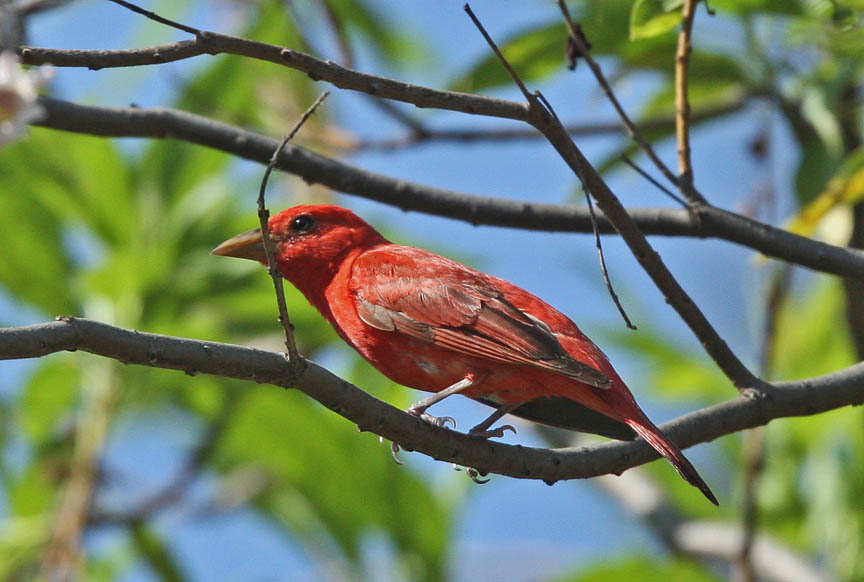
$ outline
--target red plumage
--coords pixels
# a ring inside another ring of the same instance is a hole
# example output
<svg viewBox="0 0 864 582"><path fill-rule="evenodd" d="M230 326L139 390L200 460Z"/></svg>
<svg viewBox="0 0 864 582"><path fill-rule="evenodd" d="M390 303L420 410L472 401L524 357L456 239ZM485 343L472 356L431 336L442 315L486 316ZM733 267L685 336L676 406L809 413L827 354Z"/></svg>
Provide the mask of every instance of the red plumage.
<svg viewBox="0 0 864 582"><path fill-rule="evenodd" d="M525 405L526 414L515 413L539 422L627 438L626 424L673 464L684 479L698 488L716 505L716 498L683 453L647 418L604 354L569 318L530 293L510 283L425 250L391 243L349 210L329 205L307 205L287 209L270 218L269 229L277 247L276 261L284 277L294 284L331 324L340 336L387 377L404 386L436 393L466 379L474 382L459 393L494 405ZM213 253L255 259L265 263L260 234L252 231L223 243ZM543 403L572 403L573 423L558 411L551 415ZM599 419L596 430L591 427L597 412L607 419Z"/></svg>

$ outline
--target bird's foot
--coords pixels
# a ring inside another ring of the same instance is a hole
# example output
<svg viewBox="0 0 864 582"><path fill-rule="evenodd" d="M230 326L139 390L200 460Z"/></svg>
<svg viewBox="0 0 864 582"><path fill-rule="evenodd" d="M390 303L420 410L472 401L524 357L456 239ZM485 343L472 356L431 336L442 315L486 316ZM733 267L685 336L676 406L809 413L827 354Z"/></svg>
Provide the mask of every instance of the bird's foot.
<svg viewBox="0 0 864 582"><path fill-rule="evenodd" d="M487 473L482 473L478 470L474 468L470 467L464 467L466 473L473 482L480 485L490 482L490 479L482 479ZM457 464L453 464L453 469L457 471L462 471L463 467Z"/></svg>
<svg viewBox="0 0 864 582"><path fill-rule="evenodd" d="M477 437L486 439L495 438L502 438L508 430L517 435L517 430L511 425L503 425L494 429L485 428L482 424L472 428L468 433L469 436Z"/></svg>
<svg viewBox="0 0 864 582"><path fill-rule="evenodd" d="M456 429L456 422L454 418L449 416L437 417L426 413L426 407L412 406L407 409L408 413L416 417L433 426L440 427L445 427L449 424L452 428Z"/></svg>
<svg viewBox="0 0 864 582"><path fill-rule="evenodd" d="M416 416L425 422L433 426L444 428L449 424L452 428L456 429L456 422L454 418L449 416L437 417L424 413L423 413Z"/></svg>
<svg viewBox="0 0 864 582"><path fill-rule="evenodd" d="M401 449L399 445L395 442L391 442L390 447L391 455L395 463L399 465L405 464L399 459L398 454ZM385 440L383 436L379 436L379 443L384 444Z"/></svg>
<svg viewBox="0 0 864 582"><path fill-rule="evenodd" d="M471 436L486 439L503 437L508 430L516 434L516 429L511 425L503 425L494 429L490 429L488 421L475 426L467 434ZM477 484L483 484L488 483L491 479L482 479L486 475L473 467L464 467L466 473L473 482ZM461 471L463 467L453 463L454 470Z"/></svg>
<svg viewBox="0 0 864 582"><path fill-rule="evenodd" d="M440 417L436 417L425 412L425 408L413 407L407 409L408 413L433 426L444 428L449 424L452 428L456 428L456 423L455 419L449 416ZM405 464L399 459L398 454L401 448L398 443L392 442L390 445L391 455L394 461L400 465ZM385 439L379 436L379 442L383 444Z"/></svg>

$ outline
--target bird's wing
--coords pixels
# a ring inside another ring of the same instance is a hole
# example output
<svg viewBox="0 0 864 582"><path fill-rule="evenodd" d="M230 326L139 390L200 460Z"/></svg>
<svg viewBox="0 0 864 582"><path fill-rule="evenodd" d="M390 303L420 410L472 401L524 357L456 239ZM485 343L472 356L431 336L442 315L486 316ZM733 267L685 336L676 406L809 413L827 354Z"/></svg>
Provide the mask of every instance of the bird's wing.
<svg viewBox="0 0 864 582"><path fill-rule="evenodd" d="M607 376L589 364L578 361L565 351L547 324L511 305L500 290L484 275L459 263L420 249L394 245L371 250L358 257L353 266L350 285L359 317L367 324L378 329L397 332L462 353L499 362L537 367L566 376L598 388L608 388L611 383Z"/></svg>

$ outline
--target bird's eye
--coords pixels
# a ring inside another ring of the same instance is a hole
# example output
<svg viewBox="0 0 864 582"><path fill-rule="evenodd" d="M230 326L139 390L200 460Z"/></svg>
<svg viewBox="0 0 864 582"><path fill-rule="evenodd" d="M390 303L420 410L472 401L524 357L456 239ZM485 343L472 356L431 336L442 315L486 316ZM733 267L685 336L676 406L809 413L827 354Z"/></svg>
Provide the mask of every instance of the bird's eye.
<svg viewBox="0 0 864 582"><path fill-rule="evenodd" d="M301 214L293 219L290 224L291 226L291 230L295 232L302 233L308 232L315 225L315 221L309 214Z"/></svg>

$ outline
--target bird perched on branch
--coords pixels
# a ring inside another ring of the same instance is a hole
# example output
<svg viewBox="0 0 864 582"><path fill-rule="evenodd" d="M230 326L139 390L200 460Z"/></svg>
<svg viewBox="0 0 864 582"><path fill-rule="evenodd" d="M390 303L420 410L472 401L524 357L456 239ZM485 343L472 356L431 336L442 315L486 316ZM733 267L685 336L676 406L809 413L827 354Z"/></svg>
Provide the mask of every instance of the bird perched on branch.
<svg viewBox="0 0 864 582"><path fill-rule="evenodd" d="M318 309L339 335L384 375L401 385L436 393L410 407L408 412L440 426L453 419L432 417L425 411L434 403L458 393L493 406L498 410L468 434L486 437L501 436L508 427L490 428L499 418L509 413L544 424L626 440L640 436L671 463L686 481L695 486L713 503L718 504L711 490L677 446L670 442L643 412L604 354L569 318L535 296L513 284L423 249L393 244L349 210L331 205L304 205L283 210L269 219L268 227L276 248L275 261L281 273ZM267 262L260 228L231 238L214 249L214 254Z"/></svg>

